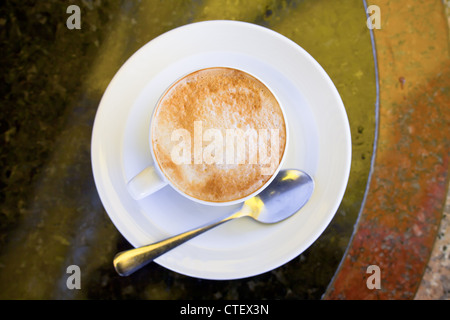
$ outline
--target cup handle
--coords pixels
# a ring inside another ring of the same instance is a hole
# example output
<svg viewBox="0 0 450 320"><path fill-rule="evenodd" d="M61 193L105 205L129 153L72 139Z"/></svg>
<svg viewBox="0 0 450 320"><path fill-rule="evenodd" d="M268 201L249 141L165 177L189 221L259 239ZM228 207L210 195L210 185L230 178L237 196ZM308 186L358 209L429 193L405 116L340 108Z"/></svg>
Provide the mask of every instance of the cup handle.
<svg viewBox="0 0 450 320"><path fill-rule="evenodd" d="M156 169L152 166L146 168L130 180L127 185L130 194L135 200L139 200L159 190L167 184L165 180L161 178Z"/></svg>

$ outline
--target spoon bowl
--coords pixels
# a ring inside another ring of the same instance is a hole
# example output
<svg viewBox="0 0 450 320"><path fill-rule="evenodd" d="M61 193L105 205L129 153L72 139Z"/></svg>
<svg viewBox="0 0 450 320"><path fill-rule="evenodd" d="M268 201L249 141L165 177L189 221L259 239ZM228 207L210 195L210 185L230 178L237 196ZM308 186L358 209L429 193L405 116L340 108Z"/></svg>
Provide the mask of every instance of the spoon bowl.
<svg viewBox="0 0 450 320"><path fill-rule="evenodd" d="M244 203L244 207L248 205L256 198L264 204L260 213L255 219L260 222L270 224L279 222L288 218L291 216L304 206L310 198L314 189L314 181L309 175L302 171L291 169L289 170L282 170L270 185L259 194Z"/></svg>
<svg viewBox="0 0 450 320"><path fill-rule="evenodd" d="M228 221L239 218L246 217L250 217L261 223L270 224L277 223L288 218L297 212L305 205L312 195L314 188L314 181L308 174L300 170L292 169L280 171L271 184L260 193L244 202L242 208L238 211L230 215L201 227L183 233L158 242L141 247L120 252L115 256L113 264L118 274L122 276L127 276L138 270L158 257L191 239Z"/></svg>

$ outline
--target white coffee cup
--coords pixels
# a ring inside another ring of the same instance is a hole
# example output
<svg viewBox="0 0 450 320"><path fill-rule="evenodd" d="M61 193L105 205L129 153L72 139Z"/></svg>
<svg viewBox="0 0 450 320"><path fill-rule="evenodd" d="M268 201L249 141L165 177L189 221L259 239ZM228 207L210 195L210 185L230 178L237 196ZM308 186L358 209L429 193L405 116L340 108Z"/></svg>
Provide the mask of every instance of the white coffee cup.
<svg viewBox="0 0 450 320"><path fill-rule="evenodd" d="M257 80L262 84L270 91L277 101L283 117L285 128L285 145L283 154L278 165L269 179L260 187L255 191L241 198L230 201L210 201L199 199L189 195L181 190L173 183L168 178L164 173L157 160L152 143L153 140L151 135L152 131L152 127L154 122L155 112L160 105L167 92L169 92L173 86L181 80L190 75L203 69L194 71L176 80L163 94L160 98L152 114L149 133L149 145L153 162L153 164L147 167L136 175L127 183L127 187L130 194L135 200L140 200L156 192L165 186L169 185L181 195L193 201L203 204L217 206L231 205L242 202L256 195L266 188L271 183L278 173L282 166L287 153L289 137L288 123L284 112L283 107L273 91L262 80L250 73L241 69L217 66L220 68L234 69L238 71L243 72L251 76Z"/></svg>

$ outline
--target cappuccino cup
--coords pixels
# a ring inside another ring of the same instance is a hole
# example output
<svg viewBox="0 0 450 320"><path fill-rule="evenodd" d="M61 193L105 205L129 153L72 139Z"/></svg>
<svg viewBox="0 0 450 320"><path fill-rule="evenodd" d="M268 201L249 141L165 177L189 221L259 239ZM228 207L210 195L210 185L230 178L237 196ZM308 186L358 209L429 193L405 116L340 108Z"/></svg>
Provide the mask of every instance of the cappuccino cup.
<svg viewBox="0 0 450 320"><path fill-rule="evenodd" d="M256 195L269 185L279 171L285 158L288 142L288 129L285 114L276 96L260 79L243 70L226 67L212 67L194 71L175 81L161 96L152 114L149 133L149 143L153 164L141 171L126 184L132 197L137 200L147 197L168 185L186 198L199 203L219 206L236 204Z"/></svg>

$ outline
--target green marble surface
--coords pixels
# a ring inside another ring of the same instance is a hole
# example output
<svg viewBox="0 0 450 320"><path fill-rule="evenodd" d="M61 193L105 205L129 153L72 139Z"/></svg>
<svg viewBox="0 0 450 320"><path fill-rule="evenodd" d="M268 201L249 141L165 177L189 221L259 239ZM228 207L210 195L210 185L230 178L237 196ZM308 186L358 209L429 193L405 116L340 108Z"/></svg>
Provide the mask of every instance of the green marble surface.
<svg viewBox="0 0 450 320"><path fill-rule="evenodd" d="M350 239L362 202L370 168L375 132L376 81L372 46L362 1L302 0L279 1L261 0L240 0L102 1L98 0L66 1L49 0L45 1L3 1L0 5L0 40L1 44L0 161L0 299L317 299L321 297L334 274ZM215 281L196 279L174 273L154 264L127 278L118 277L111 262L116 252L131 247L111 222L100 201L93 180L90 159L90 142L94 117L103 92L118 69L136 50L155 37L178 26L193 22L213 19L229 19L247 21L268 27L288 37L306 49L327 71L340 93L348 114L352 133L352 167L347 191L336 216L321 237L305 252L284 266L261 275L241 280ZM68 290L66 267L74 264L81 267L81 290ZM66 7L71 4L77 4L81 10L81 29L68 30Z"/></svg>

